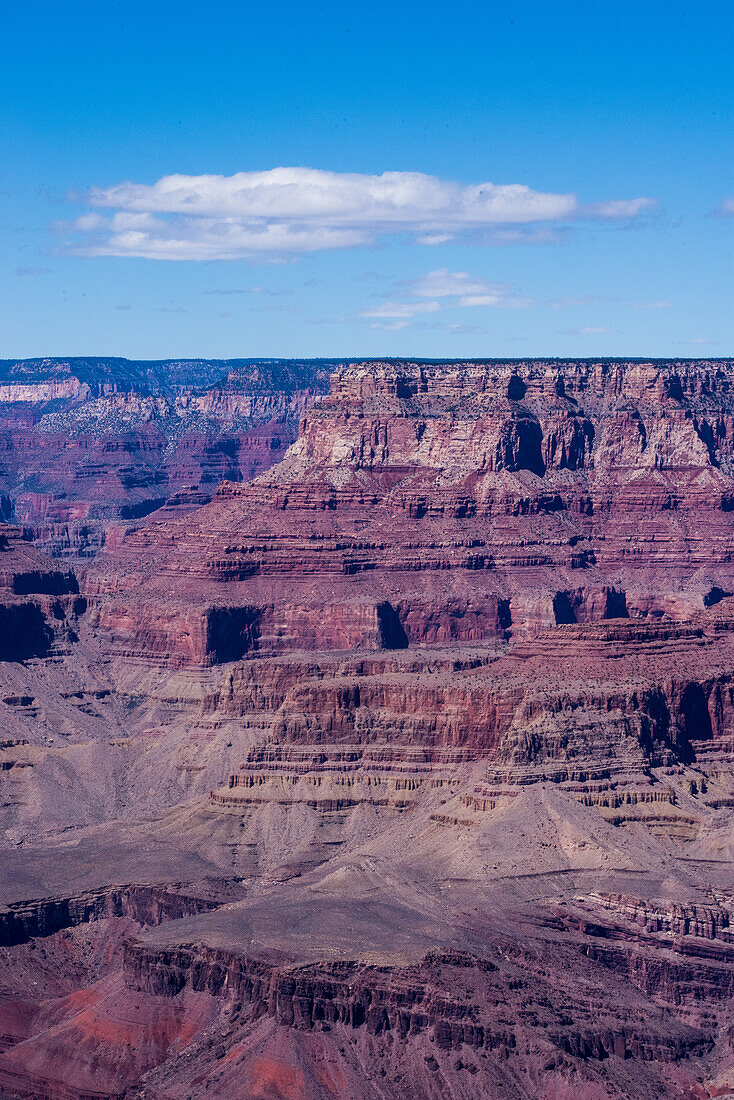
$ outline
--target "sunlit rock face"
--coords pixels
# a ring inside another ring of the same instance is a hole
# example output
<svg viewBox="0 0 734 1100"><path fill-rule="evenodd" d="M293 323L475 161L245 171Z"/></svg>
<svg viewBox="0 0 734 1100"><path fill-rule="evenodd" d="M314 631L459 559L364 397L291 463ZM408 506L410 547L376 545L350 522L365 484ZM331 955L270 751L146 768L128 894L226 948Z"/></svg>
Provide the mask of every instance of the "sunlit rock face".
<svg viewBox="0 0 734 1100"><path fill-rule="evenodd" d="M218 1097L558 1100L653 1097L701 1100L734 1091L734 865L734 402L729 361L534 361L457 363L349 362L334 368L327 395L317 373L287 383L261 379L256 415L301 418L297 439L251 481L241 467L215 489L192 477L148 515L121 514L139 500L132 482L117 500L93 560L60 563L40 553L41 526L0 530L0 610L9 624L0 661L0 830L0 1094L55 1100ZM62 434L81 418L162 400L233 418L231 384L161 395L93 389L91 375L10 383L64 386ZM202 450L180 436L165 469ZM249 429L232 429L240 456Z"/></svg>
<svg viewBox="0 0 734 1100"><path fill-rule="evenodd" d="M733 591L731 522L734 404L725 363L530 363L437 365L370 363L347 366L332 376L331 395L309 409L284 460L250 484L224 483L210 505L177 521L166 517L131 532L89 572L88 594L114 587L115 600L100 600L94 613L118 646L186 662L214 662L251 653L311 649L385 648L515 638L552 627L622 617L648 619L694 615L714 591ZM155 559L158 578L147 591L143 614L134 611L138 572ZM154 607L156 584L167 608Z"/></svg>

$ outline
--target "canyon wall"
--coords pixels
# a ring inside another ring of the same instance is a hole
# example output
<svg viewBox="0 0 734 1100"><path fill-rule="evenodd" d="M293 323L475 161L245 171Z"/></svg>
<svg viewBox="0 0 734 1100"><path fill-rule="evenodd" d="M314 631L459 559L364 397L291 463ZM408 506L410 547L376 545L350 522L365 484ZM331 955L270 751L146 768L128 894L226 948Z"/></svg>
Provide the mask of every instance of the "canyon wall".
<svg viewBox="0 0 734 1100"><path fill-rule="evenodd" d="M182 511L208 500L222 479L249 480L279 460L296 435L300 415L327 389L330 362L240 360L135 362L121 359L0 361L0 512L29 528L38 545L54 556L85 558L99 551L111 526L142 520L167 502Z"/></svg>
<svg viewBox="0 0 734 1100"><path fill-rule="evenodd" d="M89 570L88 593L114 586L116 599L97 602L97 620L121 650L183 661L216 662L220 648L218 621L228 606L229 656L303 648L387 647L505 639L563 624L609 618L689 617L734 588L731 521L734 402L726 363L540 363L434 365L377 363L347 366L333 374L332 393L305 414L299 437L282 462L250 484L223 483L211 504L177 522L166 516L124 536L116 553ZM140 619L125 592L135 589L135 563L155 559L166 608L153 610L155 583Z"/></svg>
<svg viewBox="0 0 734 1100"><path fill-rule="evenodd" d="M59 507L90 510L55 526L25 514L18 472L7 481L0 541L0 837L0 1091L9 1096L65 1100L181 1100L196 1096L290 1100L471 1100L488 1095L506 1100L713 1100L734 1090L734 399L731 361L346 362L334 365L326 392L325 364L227 364L213 364L0 363L2 414L26 419L28 436L10 432L20 473L41 460L43 438L61 441L44 477L59 478Z"/></svg>

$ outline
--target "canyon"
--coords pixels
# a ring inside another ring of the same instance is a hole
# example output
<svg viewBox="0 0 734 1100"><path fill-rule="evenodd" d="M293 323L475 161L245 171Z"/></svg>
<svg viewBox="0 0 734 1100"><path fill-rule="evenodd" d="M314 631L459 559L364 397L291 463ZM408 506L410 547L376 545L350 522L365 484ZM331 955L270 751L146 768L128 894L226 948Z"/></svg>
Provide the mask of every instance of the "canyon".
<svg viewBox="0 0 734 1100"><path fill-rule="evenodd" d="M452 362L51 360L1 363L0 707L0 1096L63 1100L306 1100L671 1098L701 1100L734 1095L734 368L731 360L533 360Z"/></svg>
<svg viewBox="0 0 734 1100"><path fill-rule="evenodd" d="M28 526L39 545L51 555L80 559L95 555L105 543L107 530L131 520L140 520L169 501L183 510L209 500L221 480L248 480L280 460L297 433L299 418L311 402L327 390L332 361L213 360L143 362L117 359L0 360L0 518Z"/></svg>

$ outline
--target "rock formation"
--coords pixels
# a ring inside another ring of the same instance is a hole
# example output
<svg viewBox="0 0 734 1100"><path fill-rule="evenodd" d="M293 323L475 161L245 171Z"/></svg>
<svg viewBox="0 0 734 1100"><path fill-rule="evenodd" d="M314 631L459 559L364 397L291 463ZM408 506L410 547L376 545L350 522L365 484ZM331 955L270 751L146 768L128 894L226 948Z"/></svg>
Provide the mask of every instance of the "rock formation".
<svg viewBox="0 0 734 1100"><path fill-rule="evenodd" d="M734 1091L734 519L734 400L730 361L541 361L476 363L349 363L334 369L328 397L287 398L302 416L297 442L253 481L241 470L204 503L201 479L140 522L118 511L94 560L59 567L28 541L43 532L5 527L0 577L18 649L0 661L3 864L0 874L0 1093L51 1100L216 1097L558 1100L649 1097L703 1100ZM36 384L66 387L52 399L76 402L89 377L62 375ZM90 391L72 415L103 418ZM222 387L184 399L222 404ZM271 399L284 417L283 389Z"/></svg>
<svg viewBox="0 0 734 1100"><path fill-rule="evenodd" d="M248 480L280 460L296 435L300 414L328 387L329 361L166 361L147 363L124 360L53 360L0 361L0 518L13 518L30 529L38 544L51 555L72 558L92 557L104 543L110 527L141 520L167 503L181 512L207 501L223 479Z"/></svg>

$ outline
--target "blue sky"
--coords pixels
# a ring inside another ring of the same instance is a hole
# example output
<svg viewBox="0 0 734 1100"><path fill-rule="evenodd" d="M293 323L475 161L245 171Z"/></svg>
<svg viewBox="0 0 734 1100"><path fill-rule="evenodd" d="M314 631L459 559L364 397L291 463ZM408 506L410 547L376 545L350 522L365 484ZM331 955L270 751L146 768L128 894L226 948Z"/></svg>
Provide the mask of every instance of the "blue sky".
<svg viewBox="0 0 734 1100"><path fill-rule="evenodd" d="M734 11L729 3L628 2L422 3L247 3L31 2L3 10L0 194L0 357L53 355L200 356L319 356L734 355L734 120L731 69Z"/></svg>

